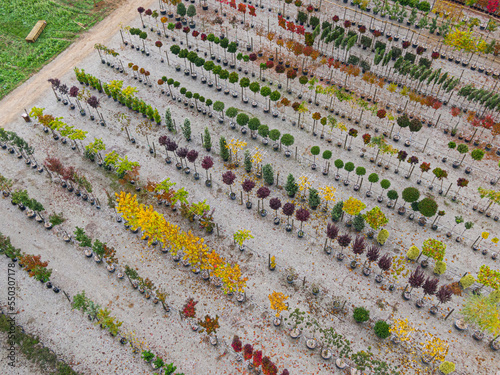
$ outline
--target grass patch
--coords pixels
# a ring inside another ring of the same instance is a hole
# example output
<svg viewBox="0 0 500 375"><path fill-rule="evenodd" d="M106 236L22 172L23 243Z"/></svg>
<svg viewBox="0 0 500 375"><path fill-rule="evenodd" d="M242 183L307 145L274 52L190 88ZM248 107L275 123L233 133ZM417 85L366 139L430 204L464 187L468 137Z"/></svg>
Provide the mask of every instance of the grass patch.
<svg viewBox="0 0 500 375"><path fill-rule="evenodd" d="M95 9L93 0L1 0L0 8L0 100L43 66L69 46L83 29L79 24L87 29L103 18L111 8L104 1ZM38 20L44 20L48 23L43 32L35 43L28 43L24 40Z"/></svg>

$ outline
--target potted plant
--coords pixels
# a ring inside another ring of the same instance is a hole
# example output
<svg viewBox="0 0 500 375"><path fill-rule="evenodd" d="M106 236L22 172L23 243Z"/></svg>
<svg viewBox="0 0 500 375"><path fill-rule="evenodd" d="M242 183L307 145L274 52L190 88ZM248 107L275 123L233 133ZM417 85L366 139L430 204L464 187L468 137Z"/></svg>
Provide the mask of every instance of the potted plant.
<svg viewBox="0 0 500 375"><path fill-rule="evenodd" d="M249 179L245 179L242 184L242 187L243 191L247 193L247 200L246 205L247 209L251 209L252 207L252 203L250 200L250 193L253 189L255 187L255 183L254 181Z"/></svg>
<svg viewBox="0 0 500 375"><path fill-rule="evenodd" d="M364 236L356 236L356 237L353 243L352 250L356 257L356 259L351 262L351 268L356 268L358 264L358 255L361 255L364 251L366 246L364 238Z"/></svg>
<svg viewBox="0 0 500 375"><path fill-rule="evenodd" d="M347 235L349 234L345 234L337 237L337 241L340 247L341 247L341 251L336 255L338 261L342 261L343 260L345 256L343 253L344 248L348 246L350 246L349 245L351 241L351 236Z"/></svg>
<svg viewBox="0 0 500 375"><path fill-rule="evenodd" d="M231 187L234 182L236 178L236 175L231 171L226 171L222 176L223 182L230 187L230 198L231 200L235 200L236 199L236 195L233 192Z"/></svg>
<svg viewBox="0 0 500 375"><path fill-rule="evenodd" d="M416 202L420 196L420 192L416 188L412 187L409 187L404 189L402 193L402 197L405 202L405 204L398 209L398 213L401 215L404 215L406 211L405 206L406 203L411 203Z"/></svg>
<svg viewBox="0 0 500 375"><path fill-rule="evenodd" d="M160 357L156 357L156 358L152 363L152 368L155 369L162 369L165 364L162 358Z"/></svg>
<svg viewBox="0 0 500 375"><path fill-rule="evenodd" d="M289 221L290 220L290 216L295 212L295 204L290 202L288 202L283 205L282 210L283 214L287 216L287 223L285 227L286 231L289 232L292 230L292 226Z"/></svg>
<svg viewBox="0 0 500 375"><path fill-rule="evenodd" d="M271 309L276 311L274 320L273 321L274 326L278 326L281 325L282 318L281 317L281 312L287 310L288 310L288 304L285 304L285 302L289 297L280 292L279 293L274 291L268 297L270 302L271 308Z"/></svg>
<svg viewBox="0 0 500 375"><path fill-rule="evenodd" d="M436 293L439 280L437 278L433 278L427 277L427 278L422 286L422 287L424 291L424 298L419 299L416 301L416 305L419 309L425 305L425 301L424 299L426 295L433 295Z"/></svg>
<svg viewBox="0 0 500 375"><path fill-rule="evenodd" d="M380 258L378 262L378 267L380 268L381 272L381 273L377 275L375 279L378 283L382 282L383 278L383 273L385 273L389 271L392 265L392 258L387 254L386 254Z"/></svg>
<svg viewBox="0 0 500 375"><path fill-rule="evenodd" d="M353 312L353 316L354 320L358 323L363 323L369 320L370 316L370 314L368 310L363 307L356 307Z"/></svg>
<svg viewBox="0 0 500 375"><path fill-rule="evenodd" d="M286 321L290 321L292 326L291 330L290 331L290 335L293 339L297 339L301 334L302 328L301 330L302 323L303 325L306 320L306 312L302 311L298 308L297 308L291 312L288 317L288 318L283 319Z"/></svg>
<svg viewBox="0 0 500 375"><path fill-rule="evenodd" d="M240 251L244 251L245 250L244 243L247 239L254 238L249 230L239 230L233 234L233 238L235 243L239 246Z"/></svg>
<svg viewBox="0 0 500 375"><path fill-rule="evenodd" d="M382 320L378 320L375 324L374 327L374 331L377 336L378 337L382 339L388 338L391 334L390 330L391 326L391 325L386 322Z"/></svg>
<svg viewBox="0 0 500 375"><path fill-rule="evenodd" d="M407 290L408 286L409 285L406 286L404 291L403 294L403 298L408 301L411 297L411 292L412 292L414 288L418 288L422 286L424 282L424 275L423 271L419 266L410 276L408 280L408 284L411 286L411 290Z"/></svg>
<svg viewBox="0 0 500 375"><path fill-rule="evenodd" d="M268 197L270 194L270 190L268 187L264 186L263 186L258 189L256 194L257 196L257 198L261 199L261 207L260 214L263 218L264 217L267 215L267 212L264 207L264 199Z"/></svg>
<svg viewBox="0 0 500 375"><path fill-rule="evenodd" d="M452 362L447 361L443 361L439 366L439 370L442 374L447 375L455 371L455 364Z"/></svg>
<svg viewBox="0 0 500 375"><path fill-rule="evenodd" d="M144 350L141 355L141 357L145 362L150 363L153 359L156 356L149 350Z"/></svg>
<svg viewBox="0 0 500 375"><path fill-rule="evenodd" d="M208 171L213 165L213 159L209 156L205 156L202 161L202 165L201 163L202 168L206 170L206 179L205 184L207 187L211 187L212 185L211 177L210 179L209 176Z"/></svg>
<svg viewBox="0 0 500 375"><path fill-rule="evenodd" d="M271 209L275 210L276 213L273 221L275 225L279 225L280 223L280 219L278 216L278 209L281 208L282 204L280 199L276 197L275 198L271 198L269 202L269 205Z"/></svg>
<svg viewBox="0 0 500 375"><path fill-rule="evenodd" d="M436 294L437 300L438 298L438 303L431 307L430 309L430 313L435 315L438 311L439 305L442 303L446 303L450 301L453 294L451 287L448 285L441 285L439 289Z"/></svg>
<svg viewBox="0 0 500 375"><path fill-rule="evenodd" d="M309 211L308 210L303 208L299 208L296 212L296 219L301 222L300 227L300 228L298 232L298 237L301 238L304 236L304 233L302 229L303 227L303 222L307 221L309 219L310 215Z"/></svg>
<svg viewBox="0 0 500 375"><path fill-rule="evenodd" d="M287 283L292 284L297 278L297 274L294 268L290 267L286 269L286 279Z"/></svg>
<svg viewBox="0 0 500 375"><path fill-rule="evenodd" d="M377 262L380 256L380 251L378 247L374 245L370 247L369 247L366 254L366 258L367 258L364 264L363 271L364 276L369 276L371 272L371 266L372 262ZM368 267L366 264L368 261Z"/></svg>
<svg viewBox="0 0 500 375"><path fill-rule="evenodd" d="M202 330L199 330L200 333L205 332L209 336L209 340L212 345L216 346L218 341L217 338L216 333L218 329L220 326L218 322L219 318L217 314L215 318L211 318L208 314L204 317L204 319L198 322L199 326L203 328Z"/></svg>

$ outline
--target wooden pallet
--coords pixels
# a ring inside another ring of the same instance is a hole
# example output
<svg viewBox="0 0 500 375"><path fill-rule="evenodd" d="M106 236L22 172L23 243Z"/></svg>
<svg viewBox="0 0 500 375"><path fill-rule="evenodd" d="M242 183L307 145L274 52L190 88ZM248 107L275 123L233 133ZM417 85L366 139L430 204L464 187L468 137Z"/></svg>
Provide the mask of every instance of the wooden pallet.
<svg viewBox="0 0 500 375"><path fill-rule="evenodd" d="M32 43L36 41L46 26L47 22L43 20L39 20L25 39L28 42L32 42Z"/></svg>

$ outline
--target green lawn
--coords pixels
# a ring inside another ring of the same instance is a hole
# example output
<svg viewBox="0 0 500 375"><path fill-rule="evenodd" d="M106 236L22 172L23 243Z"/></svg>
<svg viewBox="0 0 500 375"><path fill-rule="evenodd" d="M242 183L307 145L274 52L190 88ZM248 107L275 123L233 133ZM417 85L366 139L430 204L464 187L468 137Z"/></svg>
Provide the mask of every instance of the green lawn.
<svg viewBox="0 0 500 375"><path fill-rule="evenodd" d="M95 11L93 0L0 0L0 100L6 95L23 82L71 44L78 34L84 30L78 23L82 24L87 29L103 18L106 14L106 8L101 6L99 11ZM48 23L41 35L35 43L28 43L24 40L38 20L44 20Z"/></svg>

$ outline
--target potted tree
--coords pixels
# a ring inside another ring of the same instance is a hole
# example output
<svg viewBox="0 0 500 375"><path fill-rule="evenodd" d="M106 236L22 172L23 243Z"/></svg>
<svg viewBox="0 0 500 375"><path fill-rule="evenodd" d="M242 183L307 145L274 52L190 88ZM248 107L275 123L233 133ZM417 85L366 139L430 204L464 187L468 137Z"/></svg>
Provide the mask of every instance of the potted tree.
<svg viewBox="0 0 500 375"><path fill-rule="evenodd" d="M308 197L309 206L310 206L312 210L316 210L319 205L320 205L321 201L317 190L313 188L309 188L309 199Z"/></svg>
<svg viewBox="0 0 500 375"><path fill-rule="evenodd" d="M310 151L313 156L313 163L311 164L311 168L312 170L316 170L316 166L317 167L315 162L315 158L320 152L320 147L318 146L313 146Z"/></svg>
<svg viewBox="0 0 500 375"><path fill-rule="evenodd" d="M269 205L271 209L275 210L276 213L273 221L275 225L279 225L280 223L280 219L278 216L278 211L280 207L281 209L282 204L279 198L275 197L276 198L271 198L269 202Z"/></svg>
<svg viewBox="0 0 500 375"><path fill-rule="evenodd" d="M247 193L247 200L246 205L247 209L251 209L252 207L252 203L250 200L250 193L256 185L254 181L249 179L245 179L243 183L242 182L242 187L243 191Z"/></svg>
<svg viewBox="0 0 500 375"><path fill-rule="evenodd" d="M366 169L363 167L356 167L355 172L358 177L356 182L354 186L354 190L357 191L361 188L363 180L363 177L366 173Z"/></svg>
<svg viewBox="0 0 500 375"><path fill-rule="evenodd" d="M410 204L417 201L420 196L420 192L416 188L412 187L409 187L404 189L402 193L402 197L405 202L405 204L398 209L398 214L403 215L405 214L406 210L405 205L406 203L410 203Z"/></svg>
<svg viewBox="0 0 500 375"><path fill-rule="evenodd" d="M209 178L208 170L211 169L214 163L213 164L213 159L209 156L205 156L202 161L202 165L201 163L202 168L206 170L206 179L205 184L207 187L211 187L212 185L211 178Z"/></svg>
<svg viewBox="0 0 500 375"><path fill-rule="evenodd" d="M440 279L427 277L422 287L424 291L424 297L416 301L416 305L419 309L425 305L425 296L428 295L430 296L435 294L437 290L437 286L439 282L439 280Z"/></svg>
<svg viewBox="0 0 500 375"><path fill-rule="evenodd" d="M301 238L304 236L303 227L303 223L308 220L308 219L310 216L310 214L308 210L303 208L299 208L296 212L296 219L301 222L300 227L300 228L298 232L298 237Z"/></svg>
<svg viewBox="0 0 500 375"><path fill-rule="evenodd" d="M235 200L236 199L236 195L233 192L231 187L234 182L236 178L236 175L231 171L226 171L222 176L223 182L230 187L230 198L231 200Z"/></svg>
<svg viewBox="0 0 500 375"><path fill-rule="evenodd" d="M291 173L289 173L287 178L286 180L285 189L287 193L290 198L293 198L299 189L299 185L295 181L295 179Z"/></svg>
<svg viewBox="0 0 500 375"><path fill-rule="evenodd" d="M264 186L263 186L258 189L256 194L259 199L261 199L261 207L260 214L263 218L264 217L267 215L267 212L264 207L264 199L268 197L270 194L270 190L268 187Z"/></svg>
<svg viewBox="0 0 500 375"><path fill-rule="evenodd" d="M461 311L463 322L472 324L476 329L473 335L474 339L479 341L484 338L484 331L487 331L496 336L490 343L490 347L497 351L500 347L496 341L498 339L500 322L496 305L489 297L477 295L469 295L464 304Z"/></svg>
<svg viewBox="0 0 500 375"><path fill-rule="evenodd" d="M336 255L338 261L342 261L343 260L345 256L343 253L344 248L345 248L350 245L351 240L351 236L347 234L345 234L337 237L337 241L340 247L341 247L341 251Z"/></svg>
<svg viewBox="0 0 500 375"><path fill-rule="evenodd" d="M371 189L373 184L379 181L379 178L378 174L374 173L371 173L368 177L368 181L370 182L370 186L366 194L367 197L371 197L372 193Z"/></svg>
<svg viewBox="0 0 500 375"><path fill-rule="evenodd" d="M297 308L291 312L288 317L288 318L283 319L286 321L290 321L291 325L290 335L293 339L297 339L301 335L302 327L306 320L306 312L302 311L298 308Z"/></svg>
<svg viewBox="0 0 500 375"><path fill-rule="evenodd" d="M418 203L418 210L423 216L419 218L419 225L424 226L425 226L426 222L426 218L429 218L435 215L437 211L438 206L437 204L433 199L429 198L425 198L419 202Z"/></svg>
<svg viewBox="0 0 500 375"><path fill-rule="evenodd" d="M450 286L448 285L441 285L439 289L436 294L437 300L438 298L438 303L433 306L429 310L431 314L435 315L438 311L440 303L441 305L450 301L453 294L453 293Z"/></svg>
<svg viewBox="0 0 500 375"><path fill-rule="evenodd" d="M413 289L418 288L422 286L424 282L424 275L423 271L419 266L410 276L408 280L408 284L412 287L411 288L408 292L408 289L407 291L408 285L406 286L404 291L403 294L403 298L408 301L411 297L411 293Z"/></svg>
<svg viewBox="0 0 500 375"><path fill-rule="evenodd" d="M334 224L329 223L326 230L327 240L325 241L325 245L324 250L327 254L331 254L332 248L332 242L337 238L339 231L338 227ZM330 241L330 246L326 246L328 242L329 239Z"/></svg>
<svg viewBox="0 0 500 375"><path fill-rule="evenodd" d="M216 333L218 329L220 326L218 322L219 318L217 314L215 318L210 317L207 313L204 319L198 322L199 326L203 328L202 330L199 330L200 333L205 332L209 336L209 340L212 345L216 346L218 341L217 338Z"/></svg>
<svg viewBox="0 0 500 375"><path fill-rule="evenodd" d="M293 215L293 214L295 210L295 204L290 202L288 202L284 204L282 208L283 214L287 216L287 223L285 227L286 231L289 232L292 230L292 226L289 221L290 220L290 216Z"/></svg>
<svg viewBox="0 0 500 375"><path fill-rule="evenodd" d="M234 241L239 247L240 252L245 250L244 242L248 239L253 238L254 238L249 230L239 230L238 231L234 233L233 237Z"/></svg>
<svg viewBox="0 0 500 375"><path fill-rule="evenodd" d="M383 278L383 273L385 273L389 271L392 265L392 258L387 254L386 254L380 258L378 262L378 267L380 268L381 272L381 273L377 275L375 279L378 283L382 282Z"/></svg>
<svg viewBox="0 0 500 375"><path fill-rule="evenodd" d="M276 326L280 326L281 324L282 319L281 314L282 311L288 310L288 305L284 303L289 297L280 292L277 292L273 291L268 297L270 302L271 308L271 309L276 311L275 316L273 320L273 325Z"/></svg>
<svg viewBox="0 0 500 375"><path fill-rule="evenodd" d="M353 312L353 316L354 320L358 323L363 323L369 320L370 316L370 314L368 310L363 307L356 307Z"/></svg>
<svg viewBox="0 0 500 375"><path fill-rule="evenodd" d="M385 226L388 222L388 220L384 213L382 212L378 206L376 206L373 208L364 215L365 220L372 229L373 230L368 233L368 238L373 238L374 233L373 232Z"/></svg>
<svg viewBox="0 0 500 375"><path fill-rule="evenodd" d="M356 236L356 237L353 243L352 250L356 257L356 259L352 261L350 265L352 269L356 268L358 264L358 255L360 255L364 252L366 245L364 238L364 236Z"/></svg>
<svg viewBox="0 0 500 375"><path fill-rule="evenodd" d="M368 248L366 255L366 259L367 258L364 264L363 271L364 276L369 276L371 272L371 265L373 262L377 262L380 256L380 249L375 245L373 245ZM368 261L368 267L366 264Z"/></svg>

